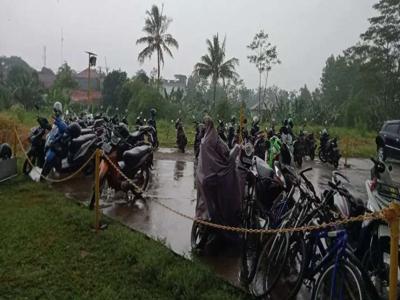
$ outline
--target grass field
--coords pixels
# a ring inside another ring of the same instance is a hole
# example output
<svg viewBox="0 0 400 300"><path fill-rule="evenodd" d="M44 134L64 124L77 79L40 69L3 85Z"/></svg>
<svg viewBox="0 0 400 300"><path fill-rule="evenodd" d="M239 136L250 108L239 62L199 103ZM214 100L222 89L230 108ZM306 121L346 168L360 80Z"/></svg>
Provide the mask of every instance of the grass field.
<svg viewBox="0 0 400 300"><path fill-rule="evenodd" d="M342 156L355 157L361 157L365 158L376 154L375 138L377 133L363 129L336 127L327 128L332 138L333 137L337 137L339 146L341 150ZM31 127L36 126L36 112L4 111L0 113L0 131L4 128L11 128L10 124L17 124L19 127L22 134L26 135L28 131ZM158 120L157 123L158 136L161 147L176 147L176 137L175 124L169 120ZM193 146L195 131L193 123L185 123L185 130L188 140L188 148ZM314 132L317 139L319 139L319 133L323 128L323 126L312 125L314 126L307 126L305 129L310 132ZM299 128L295 128L294 132L298 134ZM265 128L267 126L261 126L261 128ZM51 116L48 112L47 115Z"/></svg>
<svg viewBox="0 0 400 300"><path fill-rule="evenodd" d="M87 209L79 206L44 184L34 183L20 175L11 181L0 184L0 269L0 299L7 299L186 299L245 299L245 295L214 276L205 266L178 257L160 243L154 241L115 222L108 220L109 228L96 235L91 229L94 214Z"/></svg>

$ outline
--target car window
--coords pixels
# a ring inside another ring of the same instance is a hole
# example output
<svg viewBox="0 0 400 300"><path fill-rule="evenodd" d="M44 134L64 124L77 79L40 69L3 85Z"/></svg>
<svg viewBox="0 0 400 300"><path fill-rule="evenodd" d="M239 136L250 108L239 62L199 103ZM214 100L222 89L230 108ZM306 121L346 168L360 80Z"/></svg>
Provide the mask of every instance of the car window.
<svg viewBox="0 0 400 300"><path fill-rule="evenodd" d="M397 134L399 131L399 124L387 124L385 128L385 131L389 133Z"/></svg>

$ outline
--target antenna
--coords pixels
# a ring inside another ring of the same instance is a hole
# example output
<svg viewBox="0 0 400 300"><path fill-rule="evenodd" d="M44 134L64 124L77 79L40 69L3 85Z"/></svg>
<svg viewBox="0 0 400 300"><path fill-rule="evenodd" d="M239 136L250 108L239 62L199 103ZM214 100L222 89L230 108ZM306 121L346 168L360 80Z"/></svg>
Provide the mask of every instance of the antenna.
<svg viewBox="0 0 400 300"><path fill-rule="evenodd" d="M64 37L63 36L63 28L61 28L61 65L62 65L64 61L63 52Z"/></svg>
<svg viewBox="0 0 400 300"><path fill-rule="evenodd" d="M106 56L104 57L105 63L105 69L107 75L108 73L109 68L108 70L107 60Z"/></svg>
<svg viewBox="0 0 400 300"><path fill-rule="evenodd" d="M44 46L43 49L43 58L42 56L43 60L43 66L46 67L46 46Z"/></svg>

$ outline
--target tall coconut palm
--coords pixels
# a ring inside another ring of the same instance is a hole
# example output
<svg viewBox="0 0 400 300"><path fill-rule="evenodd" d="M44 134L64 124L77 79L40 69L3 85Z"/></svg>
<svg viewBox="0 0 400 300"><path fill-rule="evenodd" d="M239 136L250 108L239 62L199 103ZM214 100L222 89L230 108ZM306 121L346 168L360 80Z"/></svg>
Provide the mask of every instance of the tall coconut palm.
<svg viewBox="0 0 400 300"><path fill-rule="evenodd" d="M208 54L201 56L201 62L197 63L194 68L194 72L198 73L202 77L206 78L210 78L213 86L213 107L215 108L216 87L219 79L223 79L223 80L232 78L237 77L237 73L235 71L235 66L239 64L238 58L232 58L225 61L225 49L226 39L225 37L221 45L219 39L218 34L213 36L213 40L211 41L207 38L206 42L208 46Z"/></svg>
<svg viewBox="0 0 400 300"><path fill-rule="evenodd" d="M164 64L164 51L173 57L172 53L169 47L175 47L177 50L179 46L177 41L171 36L173 35L167 33L168 26L172 21L172 19L166 17L161 10L154 4L149 12L149 10L146 11L145 27L144 25L143 30L147 35L137 40L135 44L146 44L146 47L139 53L138 58L139 62L143 63L146 58L150 59L155 51L157 55L157 79L160 80L160 63Z"/></svg>

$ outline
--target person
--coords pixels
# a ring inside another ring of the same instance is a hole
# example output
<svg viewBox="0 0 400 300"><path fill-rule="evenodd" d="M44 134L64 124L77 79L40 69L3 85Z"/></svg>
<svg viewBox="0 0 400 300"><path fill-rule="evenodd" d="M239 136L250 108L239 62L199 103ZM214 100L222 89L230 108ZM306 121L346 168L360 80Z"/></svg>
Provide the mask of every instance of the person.
<svg viewBox="0 0 400 300"><path fill-rule="evenodd" d="M257 136L256 135L260 130L260 128L258 124L259 124L259 120L258 116L254 116L253 118L252 127L250 133L251 136L253 137Z"/></svg>
<svg viewBox="0 0 400 300"><path fill-rule="evenodd" d="M234 116L232 116L228 127L228 131L227 140L229 149L231 149L234 147L235 141L236 123L236 117Z"/></svg>
<svg viewBox="0 0 400 300"><path fill-rule="evenodd" d="M157 129L156 118L155 120L156 112L157 112L155 108L151 108L153 109L150 109L150 117L148 121L148 125L154 127L152 128Z"/></svg>
<svg viewBox="0 0 400 300"><path fill-rule="evenodd" d="M204 120L205 128L205 133L201 142L196 177L197 194L196 217L200 219L207 220L220 224L232 226L238 226L240 222L240 213L241 201L240 180L236 165L236 158L238 145L231 153L226 144L220 138L214 126L213 120L207 115Z"/></svg>

